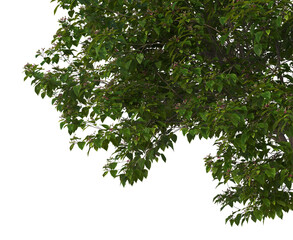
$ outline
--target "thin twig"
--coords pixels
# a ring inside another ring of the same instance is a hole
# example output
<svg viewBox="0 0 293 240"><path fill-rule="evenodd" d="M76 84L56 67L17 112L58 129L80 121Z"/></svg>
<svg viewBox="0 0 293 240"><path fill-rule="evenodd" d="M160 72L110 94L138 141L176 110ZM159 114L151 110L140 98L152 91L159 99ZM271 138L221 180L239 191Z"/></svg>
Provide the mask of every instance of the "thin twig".
<svg viewBox="0 0 293 240"><path fill-rule="evenodd" d="M203 25L219 33L222 33L220 31L213 27L207 24L205 24Z"/></svg>

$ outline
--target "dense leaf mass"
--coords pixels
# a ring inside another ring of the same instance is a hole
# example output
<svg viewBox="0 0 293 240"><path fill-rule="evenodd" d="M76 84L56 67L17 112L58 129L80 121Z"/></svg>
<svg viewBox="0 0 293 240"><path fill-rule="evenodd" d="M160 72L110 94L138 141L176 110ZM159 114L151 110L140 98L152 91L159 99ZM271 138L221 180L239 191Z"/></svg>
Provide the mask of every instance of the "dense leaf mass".
<svg viewBox="0 0 293 240"><path fill-rule="evenodd" d="M163 153L166 148L172 147L177 138L176 131L181 130L190 143L196 136L207 138L215 138L218 149L216 157L209 155L205 160L206 168L220 184L227 184L227 189L215 197L214 201L223 207L229 206L238 208L225 220L238 224L251 219L255 221L278 216L282 219L283 213L293 209L292 183L293 179L293 62L293 8L291 0L252 0L248 1L240 0L92 0L54 0L59 8L65 9L69 15L59 20L60 27L54 36L51 48L38 51L36 56L42 59L40 64L26 64L25 69L26 79L31 78L37 94L52 98L52 102L61 113L61 128L67 128L72 140L71 148L75 145L82 149L108 149L109 143L115 147L115 151L105 166L105 176L108 172L121 180L122 185L131 184L146 178L153 162L166 159ZM79 136L79 129L86 130L86 137Z"/></svg>

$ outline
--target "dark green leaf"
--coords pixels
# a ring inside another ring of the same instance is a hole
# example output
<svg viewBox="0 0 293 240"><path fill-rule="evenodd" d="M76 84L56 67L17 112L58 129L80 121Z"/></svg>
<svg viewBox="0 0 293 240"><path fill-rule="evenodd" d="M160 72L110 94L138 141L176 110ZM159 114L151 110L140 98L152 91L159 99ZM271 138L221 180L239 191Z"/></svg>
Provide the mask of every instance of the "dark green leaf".
<svg viewBox="0 0 293 240"><path fill-rule="evenodd" d="M78 142L77 144L80 149L83 150L84 147L86 143L84 142Z"/></svg>

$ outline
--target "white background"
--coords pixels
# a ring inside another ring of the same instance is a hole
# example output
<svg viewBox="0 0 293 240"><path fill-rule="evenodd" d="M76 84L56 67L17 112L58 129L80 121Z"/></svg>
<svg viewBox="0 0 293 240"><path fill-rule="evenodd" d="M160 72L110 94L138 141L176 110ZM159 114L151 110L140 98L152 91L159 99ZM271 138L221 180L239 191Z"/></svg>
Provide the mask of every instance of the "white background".
<svg viewBox="0 0 293 240"><path fill-rule="evenodd" d="M35 52L42 47L49 47L53 35L59 27L57 21L63 15L60 11L55 17L53 13L55 5L48 0L18 0L14 1L2 1L0 11L1 36L0 41L1 52L0 63L1 102L0 123L0 240L26 239L35 240L106 240L119 239L123 240L170 239L237 239L259 239L292 238L293 213L284 214L284 219L266 220L264 224L250 222L241 227L232 227L224 221L230 210L219 212L220 207L211 201L218 192L210 175L205 172L203 158L209 153L215 151L211 141L197 140L190 144L180 136L174 151L166 151L167 163L160 162L153 165L147 180L134 186L121 187L117 178L102 177L102 168L111 152L93 152L87 157L86 152L75 149L69 152L69 136L66 130L59 130L59 116L47 97L44 101L34 93L29 81L24 82L23 66L28 62L33 63Z"/></svg>

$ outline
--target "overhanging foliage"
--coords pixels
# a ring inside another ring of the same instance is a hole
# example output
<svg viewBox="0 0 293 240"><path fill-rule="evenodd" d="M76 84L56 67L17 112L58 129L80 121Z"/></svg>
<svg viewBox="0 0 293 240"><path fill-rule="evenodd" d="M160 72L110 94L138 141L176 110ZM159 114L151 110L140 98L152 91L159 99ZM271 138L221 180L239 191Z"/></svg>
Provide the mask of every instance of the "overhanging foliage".
<svg viewBox="0 0 293 240"><path fill-rule="evenodd" d="M230 183L227 190L215 197L215 202L224 206L242 205L226 219L232 223L242 223L250 218L254 221L279 216L293 208L292 188L293 174L293 114L292 110L293 96L292 55L293 31L292 2L288 0L273 1L267 0L233 1L191 0L136 0L57 0L57 7L68 10L68 16L60 19L60 27L53 39L51 48L38 51L37 56L42 59L40 65L26 64L25 69L26 79L31 78L37 94L52 98L52 102L62 114L60 126L67 129L72 136L72 148L76 143L80 149L107 149L111 143L116 150L105 166L105 172L119 178L122 184L132 184L147 177L151 164L160 158L166 161L163 152L177 141L176 131L181 130L190 143L196 136L207 138L216 138L217 156L208 156L205 160L206 168L220 184ZM78 129L93 131L82 139L76 134Z"/></svg>

